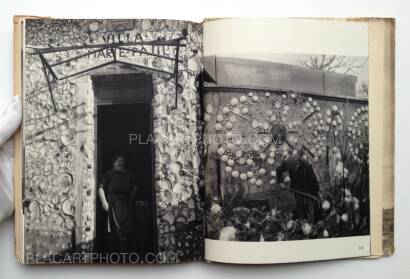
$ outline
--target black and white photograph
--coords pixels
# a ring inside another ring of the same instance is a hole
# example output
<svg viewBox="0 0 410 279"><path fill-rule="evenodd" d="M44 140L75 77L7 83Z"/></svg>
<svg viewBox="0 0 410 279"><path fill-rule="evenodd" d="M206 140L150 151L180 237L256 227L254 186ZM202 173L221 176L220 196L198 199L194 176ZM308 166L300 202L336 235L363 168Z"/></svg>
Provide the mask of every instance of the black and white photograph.
<svg viewBox="0 0 410 279"><path fill-rule="evenodd" d="M68 19L33 17L15 17L15 66L16 103L22 101L22 125L15 138L16 253L18 261L27 264L169 264L196 261L242 264L269 264L390 255L394 252L393 129L394 111L392 59L392 20L250 19L244 18L206 19L201 22L160 19ZM303 33L294 32L302 27Z"/></svg>
<svg viewBox="0 0 410 279"><path fill-rule="evenodd" d="M358 56L262 53L206 56L204 60L205 75L204 86L205 155L206 225L206 238L215 240L256 242L318 239L370 235L369 158L368 67L368 57Z"/></svg>
<svg viewBox="0 0 410 279"><path fill-rule="evenodd" d="M199 174L197 170L200 158L197 141L197 114L199 110L197 88L201 69L200 58L202 47L202 28L200 24L177 20L91 19L30 19L25 22L24 59L24 176L23 197L24 223L24 249L25 261L31 263L71 263L75 262L106 263L168 263L202 259L202 202L199 192Z"/></svg>
<svg viewBox="0 0 410 279"><path fill-rule="evenodd" d="M408 43L404 35L410 22L405 15L404 3L359 0L328 3L321 0L314 4L306 1L218 1L215 5L192 1L93 1L5 0L0 11L2 24L0 94L0 269L5 278L117 278L243 278L268 278L277 276L288 278L407 278L406 245L409 241L409 223L405 217L409 187L405 187L409 146L406 139L406 99Z"/></svg>

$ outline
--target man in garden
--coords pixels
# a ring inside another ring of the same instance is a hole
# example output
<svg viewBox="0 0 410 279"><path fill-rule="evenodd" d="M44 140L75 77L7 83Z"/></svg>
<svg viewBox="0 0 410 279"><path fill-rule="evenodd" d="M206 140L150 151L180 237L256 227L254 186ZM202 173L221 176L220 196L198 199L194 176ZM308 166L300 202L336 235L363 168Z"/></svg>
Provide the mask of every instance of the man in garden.
<svg viewBox="0 0 410 279"><path fill-rule="evenodd" d="M317 220L319 193L319 184L315 173L311 164L306 160L302 158L303 151L299 151L298 154L291 156L282 163L276 170L277 180L279 184L282 188L287 188L294 193L296 204L296 214L298 219L306 219L314 224ZM289 183L284 184L284 173L287 171L290 179Z"/></svg>

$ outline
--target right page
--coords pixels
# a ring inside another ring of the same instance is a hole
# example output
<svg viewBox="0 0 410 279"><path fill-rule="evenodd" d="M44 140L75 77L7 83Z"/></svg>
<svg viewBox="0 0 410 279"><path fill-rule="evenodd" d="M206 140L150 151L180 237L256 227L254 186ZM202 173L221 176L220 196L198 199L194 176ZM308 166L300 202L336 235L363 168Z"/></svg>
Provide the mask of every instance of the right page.
<svg viewBox="0 0 410 279"><path fill-rule="evenodd" d="M394 20L370 19L236 19L207 20L204 24L204 132L206 208L206 231L205 258L209 261L250 264L280 263L358 257L380 256L393 253L393 203L394 59Z"/></svg>

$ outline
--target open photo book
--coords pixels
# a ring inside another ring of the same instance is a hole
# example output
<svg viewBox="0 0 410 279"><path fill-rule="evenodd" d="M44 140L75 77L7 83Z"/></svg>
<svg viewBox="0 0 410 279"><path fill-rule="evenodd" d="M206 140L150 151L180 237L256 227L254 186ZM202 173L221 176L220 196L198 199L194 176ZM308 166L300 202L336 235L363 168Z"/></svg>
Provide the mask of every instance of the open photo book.
<svg viewBox="0 0 410 279"><path fill-rule="evenodd" d="M394 253L394 19L359 18L337 19L287 18L241 18L207 19L200 23L175 20L139 19L58 19L17 15L14 19L14 76L15 94L23 97L23 123L15 138L15 246L18 261L26 264L75 263L171 263L198 261L245 264L266 264L350 258L375 258Z"/></svg>

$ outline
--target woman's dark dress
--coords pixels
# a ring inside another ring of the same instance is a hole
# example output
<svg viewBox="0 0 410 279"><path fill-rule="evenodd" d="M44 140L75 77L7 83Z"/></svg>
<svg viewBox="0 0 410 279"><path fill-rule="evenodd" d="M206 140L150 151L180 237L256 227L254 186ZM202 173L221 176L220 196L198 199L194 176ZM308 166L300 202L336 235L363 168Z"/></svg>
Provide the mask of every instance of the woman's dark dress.
<svg viewBox="0 0 410 279"><path fill-rule="evenodd" d="M110 209L108 213L109 216L108 221L110 230L118 236L125 236L135 232L135 226L136 214L132 199L133 199L132 195L135 194L136 188L136 182L134 177L127 171L122 172L114 170L110 170L103 175L101 186L104 190Z"/></svg>

